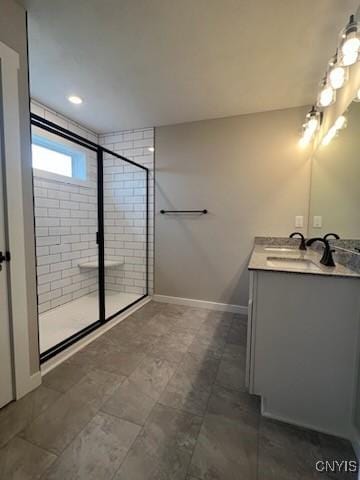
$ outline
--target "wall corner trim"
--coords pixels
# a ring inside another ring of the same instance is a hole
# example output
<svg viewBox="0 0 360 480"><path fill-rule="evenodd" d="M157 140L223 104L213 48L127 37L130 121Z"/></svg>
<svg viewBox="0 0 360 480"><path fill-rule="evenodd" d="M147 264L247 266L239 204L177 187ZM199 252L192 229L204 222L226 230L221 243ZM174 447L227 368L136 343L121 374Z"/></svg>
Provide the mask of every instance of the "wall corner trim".
<svg viewBox="0 0 360 480"><path fill-rule="evenodd" d="M42 377L40 369L39 371L29 376L26 382L23 383L20 388L17 389L16 394L16 400L18 400L27 394L34 390L41 385L42 381Z"/></svg>
<svg viewBox="0 0 360 480"><path fill-rule="evenodd" d="M191 307L201 308L210 310L228 312L240 314L247 315L248 311L247 306L228 304L195 299L177 297L155 294L153 296L153 300L159 302L190 306Z"/></svg>
<svg viewBox="0 0 360 480"><path fill-rule="evenodd" d="M2 135L5 169L5 181L8 241L11 249L12 259L9 264L10 274L10 296L14 369L14 392L17 400L27 393L38 380L32 380L32 374L30 366L29 320L29 314L27 297L28 287L24 273L26 262L26 241L23 190L22 179L22 161L20 139L20 124L18 78L19 62L19 54L0 41L1 78L3 93L2 103L3 117Z"/></svg>

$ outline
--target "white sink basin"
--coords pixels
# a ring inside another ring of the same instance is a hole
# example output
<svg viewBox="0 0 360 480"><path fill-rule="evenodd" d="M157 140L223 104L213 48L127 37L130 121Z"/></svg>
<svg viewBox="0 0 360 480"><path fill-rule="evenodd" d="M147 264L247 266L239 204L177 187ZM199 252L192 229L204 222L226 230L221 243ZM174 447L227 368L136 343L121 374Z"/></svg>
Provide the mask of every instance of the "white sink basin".
<svg viewBox="0 0 360 480"><path fill-rule="evenodd" d="M267 257L267 264L269 267L290 270L299 270L310 272L318 272L322 270L312 261L307 259L286 257Z"/></svg>
<svg viewBox="0 0 360 480"><path fill-rule="evenodd" d="M287 252L298 253L299 249L298 248L284 247L265 247L264 249L265 251L274 252Z"/></svg>

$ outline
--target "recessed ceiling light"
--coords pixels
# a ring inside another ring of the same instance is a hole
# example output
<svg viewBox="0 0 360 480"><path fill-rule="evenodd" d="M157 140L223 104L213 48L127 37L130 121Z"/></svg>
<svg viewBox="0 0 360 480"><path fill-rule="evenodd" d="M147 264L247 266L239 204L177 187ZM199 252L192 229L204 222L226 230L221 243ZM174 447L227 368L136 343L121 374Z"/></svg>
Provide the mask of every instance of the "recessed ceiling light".
<svg viewBox="0 0 360 480"><path fill-rule="evenodd" d="M78 96L72 95L68 97L68 100L72 103L78 105L82 103L83 102L82 98L81 98Z"/></svg>
<svg viewBox="0 0 360 480"><path fill-rule="evenodd" d="M153 147L148 147L148 149L150 152L154 152L155 150L155 148Z"/></svg>

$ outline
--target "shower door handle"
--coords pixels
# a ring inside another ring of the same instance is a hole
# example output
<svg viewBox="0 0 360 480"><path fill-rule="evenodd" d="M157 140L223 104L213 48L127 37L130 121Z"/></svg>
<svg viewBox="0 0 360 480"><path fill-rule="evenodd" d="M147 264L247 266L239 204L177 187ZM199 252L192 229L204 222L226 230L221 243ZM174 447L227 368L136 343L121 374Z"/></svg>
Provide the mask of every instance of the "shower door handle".
<svg viewBox="0 0 360 480"><path fill-rule="evenodd" d="M2 266L1 264L6 261L7 262L11 261L10 260L10 252L5 252L5 254L4 256L2 251L0 251L0 271L2 270Z"/></svg>
<svg viewBox="0 0 360 480"><path fill-rule="evenodd" d="M0 264L6 261L9 262L10 260L10 252L5 252L5 254L4 256L2 251L0 251Z"/></svg>

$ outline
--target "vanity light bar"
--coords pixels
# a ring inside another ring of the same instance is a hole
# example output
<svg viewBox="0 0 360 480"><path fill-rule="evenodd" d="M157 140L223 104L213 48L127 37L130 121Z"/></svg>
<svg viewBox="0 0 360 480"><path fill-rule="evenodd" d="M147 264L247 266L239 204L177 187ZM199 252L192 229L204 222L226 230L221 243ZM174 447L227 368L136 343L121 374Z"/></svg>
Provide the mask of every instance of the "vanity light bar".
<svg viewBox="0 0 360 480"><path fill-rule="evenodd" d="M329 62L327 71L320 85L320 89L317 100L317 107L323 109L335 103L336 99L336 91L342 88L346 83L349 77L349 66L360 60L360 24L355 15L351 15L349 21L340 34L339 46L335 54ZM309 145L312 141L316 132L320 126L322 117L318 117L318 121L316 125L311 116L312 112L317 111L314 106L311 111L307 114L306 121L303 127L302 136L299 142L299 146L303 148ZM338 129L334 124L324 138L322 144L328 144L340 128L346 127L346 118L344 124ZM354 101L360 101L360 88L357 95ZM340 117L336 120L340 122Z"/></svg>

